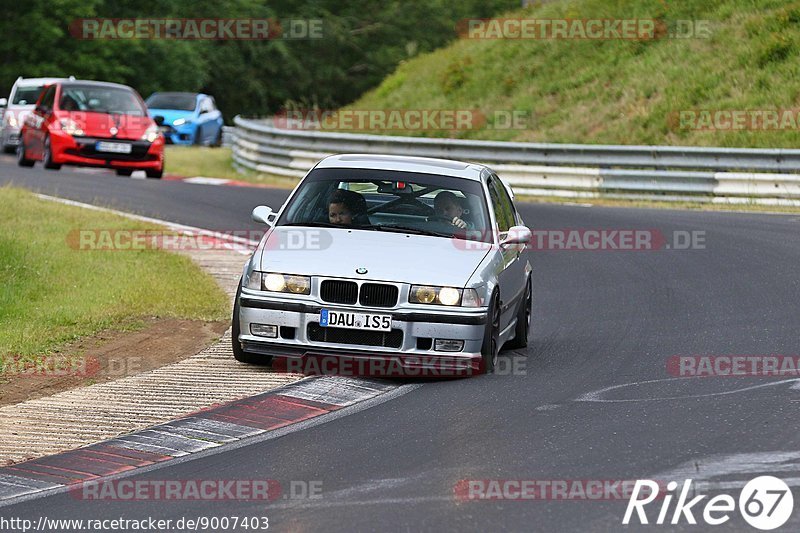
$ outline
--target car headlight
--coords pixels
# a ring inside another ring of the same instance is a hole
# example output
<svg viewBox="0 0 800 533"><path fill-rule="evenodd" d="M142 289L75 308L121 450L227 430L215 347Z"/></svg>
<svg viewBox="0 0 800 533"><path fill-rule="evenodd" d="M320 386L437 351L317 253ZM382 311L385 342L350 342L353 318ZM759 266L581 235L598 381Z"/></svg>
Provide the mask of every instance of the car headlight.
<svg viewBox="0 0 800 533"><path fill-rule="evenodd" d="M306 295L310 294L310 277L295 275L276 273L263 273L254 271L249 276L245 286L250 289Z"/></svg>
<svg viewBox="0 0 800 533"><path fill-rule="evenodd" d="M145 131L141 138L141 139L151 143L156 141L156 140L160 134L159 130L157 125L150 125Z"/></svg>
<svg viewBox="0 0 800 533"><path fill-rule="evenodd" d="M178 118L180 119L176 119L173 123L173 126L180 126L191 122L189 121L188 121L184 118Z"/></svg>
<svg viewBox="0 0 800 533"><path fill-rule="evenodd" d="M75 121L69 118L63 118L58 121L62 131L63 131L69 135L74 136L80 136L84 135L84 131L80 127Z"/></svg>
<svg viewBox="0 0 800 533"><path fill-rule="evenodd" d="M462 296L466 292L470 291L469 299L470 304L474 299L472 297L475 289L461 289L449 287L419 286L412 286L409 295L409 302L414 303L449 306L467 305L467 302L462 300Z"/></svg>
<svg viewBox="0 0 800 533"><path fill-rule="evenodd" d="M5 124L11 127L17 127L18 123L16 118L13 113L6 113L4 117L4 120Z"/></svg>

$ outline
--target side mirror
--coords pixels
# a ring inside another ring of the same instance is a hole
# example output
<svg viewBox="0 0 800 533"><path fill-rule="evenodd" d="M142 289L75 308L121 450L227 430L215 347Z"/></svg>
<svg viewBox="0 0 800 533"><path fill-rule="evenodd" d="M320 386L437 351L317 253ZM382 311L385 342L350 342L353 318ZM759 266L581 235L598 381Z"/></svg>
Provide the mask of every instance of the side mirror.
<svg viewBox="0 0 800 533"><path fill-rule="evenodd" d="M263 223L271 227L274 225L277 214L271 208L267 206L261 205L253 209L251 217L254 221Z"/></svg>
<svg viewBox="0 0 800 533"><path fill-rule="evenodd" d="M512 226L505 235L501 235L500 246L521 245L526 245L530 243L532 239L532 233L530 229L525 226Z"/></svg>
<svg viewBox="0 0 800 533"><path fill-rule="evenodd" d="M159 115L156 116L152 118L158 127L159 125L159 127L163 125L165 119L163 116Z"/></svg>
<svg viewBox="0 0 800 533"><path fill-rule="evenodd" d="M36 112L41 115L47 115L50 111L49 107L39 105L41 106L36 106L35 111Z"/></svg>
<svg viewBox="0 0 800 533"><path fill-rule="evenodd" d="M0 98L0 108L2 108L7 107L8 103L8 100L5 98Z"/></svg>

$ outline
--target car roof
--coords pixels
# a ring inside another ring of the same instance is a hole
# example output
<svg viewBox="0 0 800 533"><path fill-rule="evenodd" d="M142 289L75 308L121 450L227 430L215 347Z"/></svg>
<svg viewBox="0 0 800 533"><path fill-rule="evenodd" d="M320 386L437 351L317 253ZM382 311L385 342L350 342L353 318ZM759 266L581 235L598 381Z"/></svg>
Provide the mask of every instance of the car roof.
<svg viewBox="0 0 800 533"><path fill-rule="evenodd" d="M175 92L170 91L166 92L158 91L151 94L150 96L157 95L168 95L172 96L174 95L199 97L197 96L206 96L202 93L188 92L179 92L181 91Z"/></svg>
<svg viewBox="0 0 800 533"><path fill-rule="evenodd" d="M371 154L340 154L327 157L319 162L315 168L349 168L387 170L426 173L470 179L478 181L487 169L484 165L452 160L410 156L381 155Z"/></svg>
<svg viewBox="0 0 800 533"><path fill-rule="evenodd" d="M16 80L14 86L30 86L45 85L54 83L60 81L67 81L69 78L20 78Z"/></svg>
<svg viewBox="0 0 800 533"><path fill-rule="evenodd" d="M64 80L60 82L62 87L81 86L113 87L118 88L124 89L133 90L130 86L125 85L111 82L88 80Z"/></svg>

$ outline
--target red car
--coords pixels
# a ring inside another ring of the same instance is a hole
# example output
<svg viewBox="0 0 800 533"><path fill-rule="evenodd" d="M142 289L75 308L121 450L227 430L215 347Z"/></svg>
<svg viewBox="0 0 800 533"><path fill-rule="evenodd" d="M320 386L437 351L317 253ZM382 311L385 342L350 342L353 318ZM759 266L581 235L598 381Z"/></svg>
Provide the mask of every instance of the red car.
<svg viewBox="0 0 800 533"><path fill-rule="evenodd" d="M66 80L50 84L41 94L32 113L27 116L22 127L19 147L17 152L19 166L32 167L36 161L42 161L44 168L58 170L63 164L114 168L118 175L129 176L135 170L144 170L149 178L161 178L163 173L164 155L164 139L156 122L148 116L147 108L139 94L129 86L105 82Z"/></svg>

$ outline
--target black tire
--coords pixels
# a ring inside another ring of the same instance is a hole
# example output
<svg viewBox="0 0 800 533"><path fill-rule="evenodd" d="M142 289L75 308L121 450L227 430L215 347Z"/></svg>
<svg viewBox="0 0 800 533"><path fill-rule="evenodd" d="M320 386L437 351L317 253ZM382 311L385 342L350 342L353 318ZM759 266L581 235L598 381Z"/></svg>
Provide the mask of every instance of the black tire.
<svg viewBox="0 0 800 533"><path fill-rule="evenodd" d="M530 329L531 320L532 292L531 280L528 278L524 295L521 299L517 314L517 322L515 330L515 335L514 339L506 343L506 347L514 349L526 348L528 345L528 340Z"/></svg>
<svg viewBox="0 0 800 533"><path fill-rule="evenodd" d="M499 296L497 292L493 292L487 316L487 321L481 353L482 357L481 364L481 371L485 374L491 374L494 370L498 361L499 353L499 333L500 313Z"/></svg>
<svg viewBox="0 0 800 533"><path fill-rule="evenodd" d="M16 147L7 145L4 145L3 149L4 153L11 154L17 153L15 152L17 151Z"/></svg>
<svg viewBox="0 0 800 533"><path fill-rule="evenodd" d="M201 133L201 127L197 125L195 132L192 144L196 146L200 146L202 144Z"/></svg>
<svg viewBox="0 0 800 533"><path fill-rule="evenodd" d="M163 167L155 170L152 170L148 169L144 172L146 172L146 177L152 179L161 179L163 175Z"/></svg>
<svg viewBox="0 0 800 533"><path fill-rule="evenodd" d="M272 357L268 356L255 354L246 352L242 349L241 344L238 339L240 334L239 303L241 292L241 280L240 280L235 299L232 318L231 336L232 342L232 351L235 359L240 362L248 364L261 365L270 365Z"/></svg>
<svg viewBox="0 0 800 533"><path fill-rule="evenodd" d="M218 148L222 146L223 136L223 131L221 126L215 138L214 142L209 146L214 147Z"/></svg>
<svg viewBox="0 0 800 533"><path fill-rule="evenodd" d="M132 169L116 169L116 175L119 176L123 176L128 177L132 175L133 171Z"/></svg>
<svg viewBox="0 0 800 533"><path fill-rule="evenodd" d="M49 170L59 170L62 165L52 162L52 154L50 140L49 136L45 137L43 153L42 159L43 167Z"/></svg>
<svg viewBox="0 0 800 533"><path fill-rule="evenodd" d="M17 162L20 167L34 167L35 161L31 159L25 158L25 150L24 145L21 140L17 150Z"/></svg>

